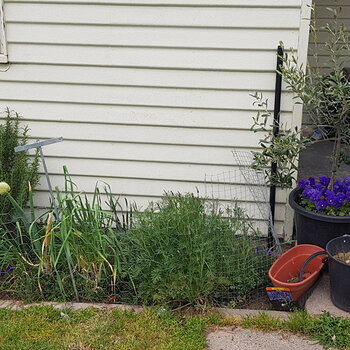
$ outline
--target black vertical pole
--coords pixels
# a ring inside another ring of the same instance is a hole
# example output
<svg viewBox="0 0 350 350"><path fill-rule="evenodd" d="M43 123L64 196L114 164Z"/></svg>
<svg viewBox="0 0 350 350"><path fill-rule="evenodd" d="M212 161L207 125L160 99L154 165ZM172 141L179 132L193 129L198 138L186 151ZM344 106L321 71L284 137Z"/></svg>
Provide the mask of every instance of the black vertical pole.
<svg viewBox="0 0 350 350"><path fill-rule="evenodd" d="M281 102L282 81L282 77L280 73L280 67L284 64L282 59L283 55L283 50L281 46L278 46L277 51L276 77L275 80L275 90L274 109L273 132L274 136L278 135L279 131L280 118ZM271 185L270 190L270 205L272 217L272 222L274 225L275 219L275 212L276 190L276 186ZM273 179L277 172L277 164L273 162L271 165L271 176ZM271 230L268 234L268 245L270 249L273 245L273 240L272 233Z"/></svg>

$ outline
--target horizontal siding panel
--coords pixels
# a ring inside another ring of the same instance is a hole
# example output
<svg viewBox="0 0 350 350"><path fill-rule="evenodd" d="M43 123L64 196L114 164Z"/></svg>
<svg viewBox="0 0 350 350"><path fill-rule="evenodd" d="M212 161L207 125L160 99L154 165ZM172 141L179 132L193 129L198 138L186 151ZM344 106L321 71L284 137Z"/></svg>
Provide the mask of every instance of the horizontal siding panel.
<svg viewBox="0 0 350 350"><path fill-rule="evenodd" d="M286 7L300 7L300 0L285 0L282 2L279 0L249 0L248 4L246 0L229 0L97 0L27 0L5 0L6 3L56 3L69 4L73 3L87 5L87 4L120 5L126 5L135 6L139 5L150 6L154 5L157 6L161 5L162 6L210 6L217 7L215 6L234 7L277 7L281 8Z"/></svg>
<svg viewBox="0 0 350 350"><path fill-rule="evenodd" d="M315 44L315 42L318 46L318 50L320 51L324 50L324 46L325 42L329 42L330 41L330 37L329 34L323 31L320 31L317 36L316 40L316 42L314 38L310 38L309 49L309 55L312 47L313 48ZM350 27L348 27L349 28L350 30ZM350 35L350 32L348 32L349 33ZM349 24L350 26L350 23Z"/></svg>
<svg viewBox="0 0 350 350"><path fill-rule="evenodd" d="M327 8L337 9L336 8L335 3L331 1L328 1L328 5L317 6L316 13L318 19L333 19L333 13L328 10ZM350 6L347 0L345 4L344 0L342 5L341 2L337 2L341 5L341 9L338 13L338 18L341 19L349 19L350 17ZM318 0L317 3L319 2Z"/></svg>
<svg viewBox="0 0 350 350"><path fill-rule="evenodd" d="M308 62L312 67L316 67L316 66L320 67L326 71L330 68L328 67L333 67L335 66L331 63L330 65L331 60L329 56L323 55L319 55L319 56L317 64L315 60L313 57L309 57ZM342 60L343 60L345 68L346 67L350 67L350 55L346 56L344 56Z"/></svg>
<svg viewBox="0 0 350 350"><path fill-rule="evenodd" d="M33 22L77 24L125 25L162 26L217 27L248 28L299 28L299 20L300 8L257 8L252 11L242 8L217 8L209 7L205 8L158 7L136 6L96 6L85 8L80 4L75 5L67 4L47 4L5 3L5 20L8 22Z"/></svg>
<svg viewBox="0 0 350 350"><path fill-rule="evenodd" d="M46 162L51 174L62 174L62 165L67 166L70 173L74 177L80 174L94 178L129 179L141 180L160 181L163 185L165 181L195 183L200 186L204 183L207 175L207 185L208 191L213 190L222 192L227 191L228 196L245 199L249 201L254 201L252 194L245 185L247 183L238 168L226 168L216 165L210 166L187 164L176 164L162 163L164 164L141 163L126 161L118 161L94 160L94 168L91 167L91 160L87 158L81 158L78 163L76 159L64 158L57 159L52 157L47 157ZM286 195L285 191L278 191L276 201L282 203L286 201ZM268 197L268 188L260 189L264 192L267 199ZM233 184L220 184L223 178L227 182L231 181ZM222 178L216 175L225 172ZM259 195L258 200L262 200L262 195ZM211 181L216 183L210 186Z"/></svg>
<svg viewBox="0 0 350 350"><path fill-rule="evenodd" d="M115 193L123 194L145 208L150 200L156 200L166 191L197 192L205 194L205 174L216 174L230 170L239 171L232 156L231 149L256 150L262 134L249 131L257 110L250 93L260 90L273 108L276 58L275 50L280 40L288 47L298 48L301 0L141 0L6 0L5 7L11 65L7 71L0 75L0 108L7 106L21 113L30 128L30 141L63 136L64 142L46 147L44 151L53 184L63 186L62 165L67 165L80 189L91 193L97 179L109 182ZM240 178L230 188L237 196L241 195L242 204L256 219L260 219L257 206L246 186L239 185ZM284 91L282 98L282 123L291 122L294 105L291 93ZM279 233L283 232L286 196L285 191L278 191L276 216ZM48 204L47 184L43 176L36 195L39 205Z"/></svg>
<svg viewBox="0 0 350 350"><path fill-rule="evenodd" d="M274 91L275 83L275 73L255 72L220 72L180 70L142 69L103 67L75 66L38 65L29 64L23 65L13 63L8 71L4 74L0 75L2 81L8 81L39 82L101 85L116 86L138 86L188 88L211 89L248 90L250 91L265 90Z"/></svg>
<svg viewBox="0 0 350 350"><path fill-rule="evenodd" d="M109 125L109 124L148 125L203 128L248 129L252 126L252 119L256 112L252 111L199 110L193 109L178 109L143 107L111 106L90 105L86 106L77 104L35 102L19 101L8 101L0 99L0 109L3 110L8 107L22 115L26 122L30 122L34 120L51 122L72 123L95 123ZM292 118L291 113L283 113L283 119L287 121Z"/></svg>
<svg viewBox="0 0 350 350"><path fill-rule="evenodd" d="M16 42L33 43L48 43L111 46L143 46L166 47L206 48L229 49L234 49L275 50L279 41L283 40L285 47L297 47L297 31L285 30L284 32L269 29L265 30L247 29L222 29L219 34L216 29L196 28L167 28L111 27L64 25L10 23L7 27L7 41L10 43Z"/></svg>
<svg viewBox="0 0 350 350"><path fill-rule="evenodd" d="M322 27L329 23L332 27L333 26L332 22L334 21L333 13L326 9L329 8L335 9L337 6L341 6L341 11L338 12L338 24L344 24L349 31L350 27L350 6L343 6L345 5L349 5L348 1L344 0L337 1L336 3L330 0L315 0L316 10L316 23L318 27ZM332 39L330 35L326 31L321 30L318 34L316 40L318 44L315 46L314 40L316 39L311 38L309 46L309 62L312 66L316 66L316 63L320 67L326 72L328 72L327 64L330 59L329 56L329 52L326 52L324 44ZM349 53L345 51L344 54L346 58L344 58L345 63L346 67L350 65L350 57ZM312 56L316 51L320 58L318 64L315 61Z"/></svg>
<svg viewBox="0 0 350 350"><path fill-rule="evenodd" d="M235 164L230 147L217 147L185 145L146 144L126 143L114 141L108 142L100 142L98 143L85 140L79 141L69 140L65 139L64 142L56 145L51 145L45 148L45 155L52 157L56 157L59 164L63 164L60 158L75 158L79 164L79 158L87 158L91 159L91 167L95 160L133 161L138 163L147 162L152 162L157 170L157 163L195 164L219 166L220 164L224 169ZM31 142L36 141L33 138ZM55 134L56 137L61 135Z"/></svg>
<svg viewBox="0 0 350 350"><path fill-rule="evenodd" d="M317 22L317 24L319 27L323 27L327 25L328 23L331 24L332 19L326 18L322 18L324 19L319 19ZM350 28L350 18L343 18L338 21L339 23L344 25L349 32Z"/></svg>
<svg viewBox="0 0 350 350"><path fill-rule="evenodd" d="M73 123L97 123L106 125L111 124L148 125L203 128L246 129L249 130L252 125L252 119L256 114L256 110L237 110L237 111L194 109L179 109L144 107L111 106L97 105L81 105L77 104L18 101L8 101L0 99L0 109L3 110L7 107L16 111L22 115L26 122L35 120L51 122ZM291 112L282 112L281 117L283 125L291 121L292 117ZM272 109L272 100L269 105ZM251 105L252 108L253 98Z"/></svg>
<svg viewBox="0 0 350 350"><path fill-rule="evenodd" d="M184 108L210 108L243 109L248 106L252 106L252 99L246 91L238 91L234 92L224 91L212 91L208 90L198 91L195 90L190 93L186 90L176 89L163 89L116 87L107 87L99 86L95 87L85 86L44 84L40 84L9 82L0 82L1 96L4 100L19 96L25 100L60 101L68 102L106 104L117 105L136 105L168 107ZM293 95L290 93L283 93L282 110L291 111L293 107ZM264 97L273 100L273 93L266 93Z"/></svg>
<svg viewBox="0 0 350 350"><path fill-rule="evenodd" d="M17 44L12 43L8 45L9 56L12 62L31 63L40 63L104 66L144 67L186 69L229 70L238 71L242 70L255 71L273 71L275 66L276 56L275 52L265 51L254 52L246 51L229 51L173 49L147 48L128 48L106 47L66 46L57 45Z"/></svg>
<svg viewBox="0 0 350 350"><path fill-rule="evenodd" d="M344 5L348 4L348 0L336 0L338 1L332 0L314 0L315 3L317 7L321 6L334 7L336 6L336 3L340 5Z"/></svg>
<svg viewBox="0 0 350 350"><path fill-rule="evenodd" d="M261 134L257 133L235 130L237 131L208 129L204 131L200 129L192 129L155 127L116 125L107 127L104 125L79 124L79 127L68 127L61 123L30 122L29 126L31 130L31 136L38 139L42 134L49 138L60 136L64 138L76 140L87 140L111 142L115 141L122 142L138 143L171 144L219 146L232 147L256 147Z"/></svg>

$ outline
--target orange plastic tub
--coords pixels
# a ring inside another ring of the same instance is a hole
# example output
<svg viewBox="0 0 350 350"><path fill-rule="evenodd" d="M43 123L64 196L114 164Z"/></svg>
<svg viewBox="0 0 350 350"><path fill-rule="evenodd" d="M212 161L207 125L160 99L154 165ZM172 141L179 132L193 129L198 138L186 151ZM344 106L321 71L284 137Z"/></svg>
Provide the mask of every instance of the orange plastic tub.
<svg viewBox="0 0 350 350"><path fill-rule="evenodd" d="M290 291L294 301L298 300L315 283L321 270L324 265L324 256L318 256L311 260L307 266L303 275L304 280L299 283L297 278L302 266L308 257L310 257L313 253L325 251L324 249L315 245L303 244L302 245L298 245L290 249L279 257L272 265L269 271L269 277L274 286L275 287L288 288Z"/></svg>

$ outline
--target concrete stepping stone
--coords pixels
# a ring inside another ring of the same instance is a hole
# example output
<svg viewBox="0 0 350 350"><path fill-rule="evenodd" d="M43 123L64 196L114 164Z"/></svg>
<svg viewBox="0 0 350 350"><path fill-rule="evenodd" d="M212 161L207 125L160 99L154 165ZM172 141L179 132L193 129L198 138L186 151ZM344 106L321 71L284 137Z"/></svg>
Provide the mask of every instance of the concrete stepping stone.
<svg viewBox="0 0 350 350"><path fill-rule="evenodd" d="M243 329L239 327L228 327L226 328L209 331L207 335L208 350L242 350L240 349L249 350L287 350L323 350L323 347L319 345L316 341L303 338L303 337L283 332L276 332L270 333L248 329Z"/></svg>

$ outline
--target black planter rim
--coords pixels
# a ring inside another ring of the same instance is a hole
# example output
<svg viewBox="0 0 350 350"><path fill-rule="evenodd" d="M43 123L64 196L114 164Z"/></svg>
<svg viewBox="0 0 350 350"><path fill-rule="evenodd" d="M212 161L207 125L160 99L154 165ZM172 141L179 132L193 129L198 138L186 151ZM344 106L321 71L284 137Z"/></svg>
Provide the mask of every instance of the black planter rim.
<svg viewBox="0 0 350 350"><path fill-rule="evenodd" d="M301 215L315 220L336 223L350 223L350 216L334 216L321 214L317 213L307 210L298 204L295 199L301 193L302 189L298 188L296 188L290 193L289 198L289 202L290 206L294 209L294 211Z"/></svg>
<svg viewBox="0 0 350 350"><path fill-rule="evenodd" d="M350 264L348 264L339 260L335 259L333 255L329 252L329 245L333 243L332 242L346 238L349 238L350 240L350 235L342 235L344 236L337 237L329 241L326 246L326 250L328 257L329 258L330 258L337 263L338 263L348 268L350 268Z"/></svg>

